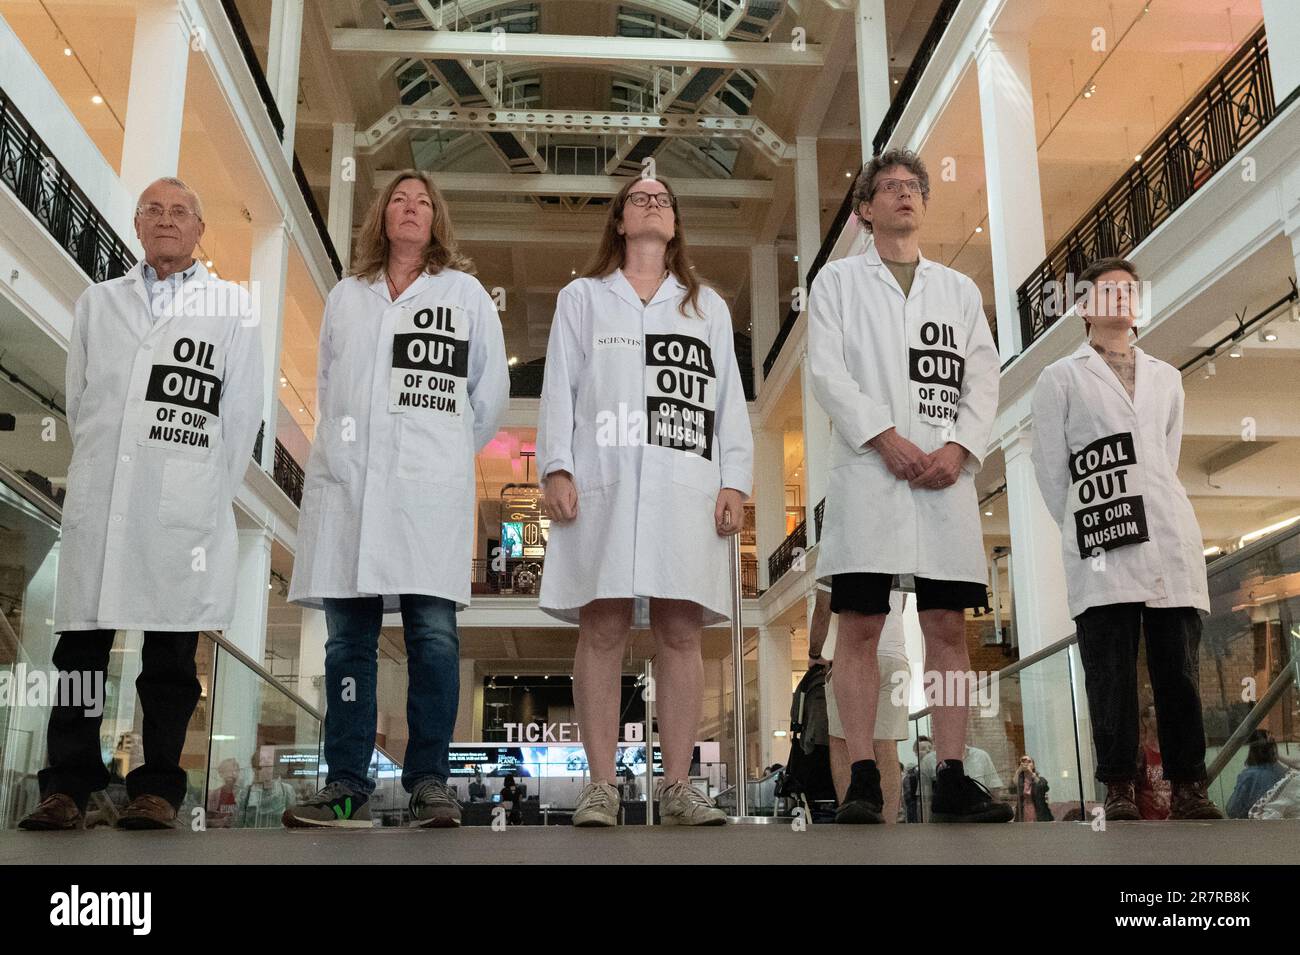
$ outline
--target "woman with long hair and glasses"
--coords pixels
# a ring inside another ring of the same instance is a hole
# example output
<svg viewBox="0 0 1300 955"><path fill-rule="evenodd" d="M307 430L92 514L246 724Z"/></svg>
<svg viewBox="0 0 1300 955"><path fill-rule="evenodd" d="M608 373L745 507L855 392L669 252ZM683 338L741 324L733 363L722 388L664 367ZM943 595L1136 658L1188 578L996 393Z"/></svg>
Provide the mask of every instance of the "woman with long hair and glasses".
<svg viewBox="0 0 1300 955"><path fill-rule="evenodd" d="M665 770L659 801L663 824L718 825L726 815L687 781L702 703L701 630L729 619L728 538L739 531L752 478L752 439L727 305L715 291L700 284L690 265L677 198L663 179L639 178L626 183L612 202L598 254L590 267L559 294L547 352L538 434L538 459L551 526L540 598L541 609L580 628L574 673L575 705L591 773L572 821L579 826L615 826L619 807L615 767L623 654L639 600L648 601L649 624L655 640L656 707Z"/></svg>
<svg viewBox="0 0 1300 955"><path fill-rule="evenodd" d="M408 661L407 744L402 777L414 826L449 827L460 823L460 808L447 784L449 747L459 700L459 644L455 612L469 605L475 510L474 455L494 436L510 395L501 323L493 300L474 276L471 262L458 252L445 200L426 173L410 170L397 174L366 215L351 273L328 296L320 338L317 396L319 418L305 479L290 600L326 612L326 628L324 757L329 769L324 790L283 813L286 826L370 826L368 799L375 786L368 773L376 736L377 643L384 613L401 611Z"/></svg>

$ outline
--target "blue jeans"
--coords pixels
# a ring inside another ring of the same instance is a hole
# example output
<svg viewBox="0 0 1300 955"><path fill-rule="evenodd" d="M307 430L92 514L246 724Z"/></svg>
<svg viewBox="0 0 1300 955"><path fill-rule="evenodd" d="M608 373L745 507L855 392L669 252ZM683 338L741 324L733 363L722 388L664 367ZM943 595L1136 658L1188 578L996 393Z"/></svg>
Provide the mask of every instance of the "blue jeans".
<svg viewBox="0 0 1300 955"><path fill-rule="evenodd" d="M374 749L377 724L377 645L382 622L382 597L324 599L328 637L325 649L326 708L324 754L328 769L326 783L338 782L358 793L369 795L376 786L367 774ZM408 670L407 718L408 738L401 783L409 793L429 778L445 781L449 775L448 752L459 703L459 643L454 602L444 598L406 593L400 597Z"/></svg>

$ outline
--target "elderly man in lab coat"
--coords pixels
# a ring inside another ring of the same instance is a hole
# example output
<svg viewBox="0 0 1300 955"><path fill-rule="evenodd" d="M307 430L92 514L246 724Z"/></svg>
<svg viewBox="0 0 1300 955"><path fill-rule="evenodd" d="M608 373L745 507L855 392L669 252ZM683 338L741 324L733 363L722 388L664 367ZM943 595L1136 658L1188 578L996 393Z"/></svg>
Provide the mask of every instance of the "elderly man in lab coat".
<svg viewBox="0 0 1300 955"><path fill-rule="evenodd" d="M55 625L60 636L52 660L66 686L102 687L117 630L145 631L137 690L143 714L143 762L125 777L130 802L117 822L122 829L172 828L188 784L180 764L188 722L201 693L194 662L199 630L223 630L232 619L237 545L232 499L248 463L262 413L262 354L249 296L239 287L212 277L192 254L205 229L200 198L181 179L167 178L152 183L140 197L134 223L145 257L124 276L87 289L77 301L66 366L67 420L73 448L64 507ZM71 692L54 701L48 728L48 767L39 774L42 801L19 825L39 830L81 828L88 796L110 782L98 743L101 714Z"/></svg>
<svg viewBox="0 0 1300 955"><path fill-rule="evenodd" d="M875 240L864 253L828 263L817 275L809 294L809 348L814 394L833 422L825 515L817 565L818 579L831 585L831 610L840 616L835 664L837 700L851 762L850 788L836 816L840 823L881 823L883 798L873 739L878 685L877 645L889 610L889 595L894 575L913 574L928 671L969 674L964 609L986 605L986 568L974 476L981 465L997 403L999 359L976 286L968 277L920 255L917 237L927 208L930 181L923 161L908 150L890 150L865 165L854 188L855 213ZM934 706L934 734L940 760L932 816L938 822L1005 822L1013 816L1011 807L997 801L962 769L969 701L957 693ZM967 687L970 681L944 679L944 686Z"/></svg>

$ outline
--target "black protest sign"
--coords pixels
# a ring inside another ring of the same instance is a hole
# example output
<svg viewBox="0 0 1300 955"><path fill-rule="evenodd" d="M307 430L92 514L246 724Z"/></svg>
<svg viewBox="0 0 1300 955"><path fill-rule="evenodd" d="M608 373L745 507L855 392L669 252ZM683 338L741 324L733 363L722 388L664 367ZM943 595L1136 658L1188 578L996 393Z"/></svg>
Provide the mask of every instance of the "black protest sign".
<svg viewBox="0 0 1300 955"><path fill-rule="evenodd" d="M1143 498L1138 487L1135 446L1132 433L1124 432L1097 439L1068 457L1072 482L1071 497L1073 502L1079 555L1086 558L1097 549L1107 550L1148 540L1148 527Z"/></svg>
<svg viewBox="0 0 1300 955"><path fill-rule="evenodd" d="M394 333L389 395L389 412L404 412L416 410L458 417L463 413L467 392L468 350L468 319L461 307L456 305L437 305L415 309L403 309L398 318Z"/></svg>
<svg viewBox="0 0 1300 955"><path fill-rule="evenodd" d="M956 329L949 323L926 321L921 324L909 344L909 377L912 383L913 408L918 418L936 425L945 425L955 421L964 376L965 360L959 349Z"/></svg>
<svg viewBox="0 0 1300 955"><path fill-rule="evenodd" d="M690 335L665 334L646 336L645 352L646 358L645 382L647 419L650 424L648 444L687 451L712 460L717 379L710 348L706 343Z"/></svg>
<svg viewBox="0 0 1300 955"><path fill-rule="evenodd" d="M222 387L216 343L191 336L182 335L175 338L158 362L151 367L145 395L145 431L139 443L157 447L208 449L211 444L210 422L218 420Z"/></svg>

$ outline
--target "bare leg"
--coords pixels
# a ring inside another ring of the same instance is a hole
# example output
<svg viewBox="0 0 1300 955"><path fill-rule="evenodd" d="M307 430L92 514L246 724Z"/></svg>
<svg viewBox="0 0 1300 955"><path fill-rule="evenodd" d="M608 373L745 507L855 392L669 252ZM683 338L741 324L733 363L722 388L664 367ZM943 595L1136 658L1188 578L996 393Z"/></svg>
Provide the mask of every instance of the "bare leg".
<svg viewBox="0 0 1300 955"><path fill-rule="evenodd" d="M590 602L580 610L579 636L574 665L574 692L575 709L592 781L613 784L617 778L615 768L621 683L622 658L631 627L633 603L630 599L604 599Z"/></svg>
<svg viewBox="0 0 1300 955"><path fill-rule="evenodd" d="M890 824L897 822L901 793L901 771L896 753L897 749L896 741L876 739L874 744L881 781L883 800L882 812L885 823Z"/></svg>
<svg viewBox="0 0 1300 955"><path fill-rule="evenodd" d="M702 611L699 605L690 601L650 598L650 623L656 646L655 671L655 710L663 756L665 786L688 777L702 707L703 669L700 645L702 625Z"/></svg>
<svg viewBox="0 0 1300 955"><path fill-rule="evenodd" d="M926 654L925 667L927 672L937 672L944 680L945 688L953 684L947 679L948 672L960 672L962 685L970 668L968 649L965 640L965 626L964 615L961 611L947 610L925 610L918 614L925 641ZM963 693L961 701L946 699L946 693L939 693L939 704L933 707L933 734L937 761L961 760L964 754L968 721L968 706Z"/></svg>
<svg viewBox="0 0 1300 955"><path fill-rule="evenodd" d="M884 614L866 615L851 611L839 613L839 628L834 660L834 687L850 763L875 758L873 738L880 683L877 653L879 638L886 619Z"/></svg>

